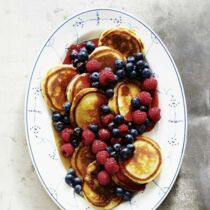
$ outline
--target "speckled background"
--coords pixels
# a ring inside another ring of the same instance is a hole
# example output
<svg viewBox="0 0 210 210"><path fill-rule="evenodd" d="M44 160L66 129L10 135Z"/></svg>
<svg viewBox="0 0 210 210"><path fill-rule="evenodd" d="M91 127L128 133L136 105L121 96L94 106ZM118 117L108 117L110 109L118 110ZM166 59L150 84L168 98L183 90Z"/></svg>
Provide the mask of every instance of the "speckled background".
<svg viewBox="0 0 210 210"><path fill-rule="evenodd" d="M47 0L38 0L34 1L24 0L0 0L1 4L0 9L0 103L1 116L0 137L0 210L54 210L58 209L45 192L38 180L31 162L27 148L24 130L23 113L24 99L27 81L36 56L40 48L52 30L62 21L81 10L97 7L108 7L121 9L131 13L143 20L154 29L164 42L173 56L181 75L187 99L188 113L188 143L182 167L177 180L171 192L159 209L164 210L205 210L210 209L210 147L209 143L210 125L209 115L210 111L210 72L209 68L210 62L210 0L170 0L166 1L156 0L114 0Z"/></svg>

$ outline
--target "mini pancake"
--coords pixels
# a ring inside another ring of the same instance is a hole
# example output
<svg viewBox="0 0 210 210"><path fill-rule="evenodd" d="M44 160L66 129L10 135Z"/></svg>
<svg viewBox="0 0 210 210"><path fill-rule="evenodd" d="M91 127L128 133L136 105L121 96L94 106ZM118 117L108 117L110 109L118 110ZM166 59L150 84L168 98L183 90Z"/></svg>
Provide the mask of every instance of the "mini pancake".
<svg viewBox="0 0 210 210"><path fill-rule="evenodd" d="M134 142L135 150L133 155L129 160L122 162L120 162L121 169L125 176L137 183L142 184L150 182L156 178L159 174L161 170L162 162L162 156L160 148L157 142L148 137L140 136L138 136L136 141Z"/></svg>
<svg viewBox="0 0 210 210"><path fill-rule="evenodd" d="M107 46L119 51L120 52L125 56L123 57L129 57L127 56L133 55L138 52L143 52L144 48L143 44L139 36L133 30L126 28L112 28L107 30L102 33L99 39L99 46Z"/></svg>
<svg viewBox="0 0 210 210"><path fill-rule="evenodd" d="M89 164L85 177L83 181L83 187L82 187L85 199L91 204L94 208L107 210L113 208L121 203L122 199L119 197L115 195L114 188L115 184L111 181L109 185L103 186L100 185L97 179L97 175L100 170L100 168L98 164L97 164L95 160L93 163Z"/></svg>
<svg viewBox="0 0 210 210"><path fill-rule="evenodd" d="M101 125L100 116L100 108L103 104L107 104L108 100L103 92L98 89L94 88L88 88L81 90L75 97L72 103L71 109L70 112L70 116L71 124L74 126L78 126L82 128L83 129L87 128L89 124L94 124Z"/></svg>
<svg viewBox="0 0 210 210"><path fill-rule="evenodd" d="M41 88L42 94L47 105L52 111L63 111L63 104L67 101L66 94L66 89L70 81L77 73L76 69L71 65L60 65L54 67L48 71L44 79L42 80L41 84Z"/></svg>
<svg viewBox="0 0 210 210"><path fill-rule="evenodd" d="M102 68L109 67L113 69L114 72L116 68L115 65L115 61L116 59L120 59L125 61L125 59L123 55L118 51L109 47L103 46L99 46L101 47L98 47L93 51L89 57L89 60L93 59L98 61L101 62L102 66Z"/></svg>
<svg viewBox="0 0 210 210"><path fill-rule="evenodd" d="M92 153L91 148L90 146L85 146L81 143L76 150L75 150L71 159L71 167L75 169L77 176L79 176L81 179L85 177L87 166L95 160L95 155Z"/></svg>
<svg viewBox="0 0 210 210"><path fill-rule="evenodd" d="M89 74L85 73L81 74L79 74L74 77L70 82L67 88L66 93L68 101L72 102L74 98L77 94L80 91L91 86L90 81L90 79Z"/></svg>

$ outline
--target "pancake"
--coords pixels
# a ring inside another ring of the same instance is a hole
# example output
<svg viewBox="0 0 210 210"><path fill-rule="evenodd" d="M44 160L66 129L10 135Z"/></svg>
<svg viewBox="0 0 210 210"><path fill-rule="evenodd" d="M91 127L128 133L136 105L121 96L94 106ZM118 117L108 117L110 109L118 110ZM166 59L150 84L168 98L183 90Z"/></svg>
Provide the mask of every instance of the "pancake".
<svg viewBox="0 0 210 210"><path fill-rule="evenodd" d="M77 73L76 69L71 65L61 65L53 67L49 70L44 78L41 83L41 88L42 94L47 105L50 110L54 111L63 111L63 104L67 101L66 94L66 89L70 81Z"/></svg>
<svg viewBox="0 0 210 210"><path fill-rule="evenodd" d="M159 174L161 170L162 162L162 156L160 148L157 142L154 141L148 137L140 136L138 136L136 141L134 142L135 148L135 150L133 156L129 160L122 162L120 162L121 169L125 176L137 183L142 184L150 182L156 178Z"/></svg>
<svg viewBox="0 0 210 210"><path fill-rule="evenodd" d="M97 179L97 175L100 170L100 168L98 164L97 164L95 160L93 163L89 164L88 169L87 167L87 172L83 181L83 188L82 186L84 196L85 198L94 208L108 210L106 209L111 209L118 205L122 200L121 198L115 195L114 188L114 184L111 180L111 183L106 186L101 186L98 181Z"/></svg>
<svg viewBox="0 0 210 210"><path fill-rule="evenodd" d="M103 46L99 46L101 47L98 47L90 54L89 59L94 59L102 63L102 68L109 67L114 71L116 70L115 64L115 60L117 59L121 59L125 61L125 59L123 55L118 51L109 47Z"/></svg>
<svg viewBox="0 0 210 210"><path fill-rule="evenodd" d="M103 92L98 89L94 88L87 88L82 90L75 96L75 97L72 103L71 109L70 112L70 116L71 124L74 126L78 126L83 129L87 128L89 124L94 124L101 125L100 117L101 113L100 112L100 108L103 104L107 104L108 100Z"/></svg>
<svg viewBox="0 0 210 210"><path fill-rule="evenodd" d="M89 74L85 73L81 74L79 74L74 77L70 82L67 88L66 93L68 101L72 102L74 98L80 90L87 88L91 86L90 81L90 79Z"/></svg>
<svg viewBox="0 0 210 210"><path fill-rule="evenodd" d="M82 179L83 179L86 173L86 170L89 164L93 162L95 159L95 155L92 153L91 148L90 146L85 146L81 143L77 149L75 150L71 159L71 167L75 169L77 176L78 176Z"/></svg>
<svg viewBox="0 0 210 210"><path fill-rule="evenodd" d="M133 30L126 28L112 28L107 30L102 33L99 39L99 46L107 46L119 51L120 52L122 53L124 57L129 57L127 56L133 55L138 52L143 52L144 48L143 44L141 40L137 34Z"/></svg>

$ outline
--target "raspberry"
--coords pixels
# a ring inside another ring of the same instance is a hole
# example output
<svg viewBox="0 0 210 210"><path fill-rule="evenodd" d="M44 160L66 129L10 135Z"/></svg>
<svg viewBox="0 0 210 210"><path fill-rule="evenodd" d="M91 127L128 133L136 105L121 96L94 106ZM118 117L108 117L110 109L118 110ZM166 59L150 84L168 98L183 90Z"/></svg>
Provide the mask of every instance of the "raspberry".
<svg viewBox="0 0 210 210"><path fill-rule="evenodd" d="M85 145L89 145L93 143L91 142L93 142L95 138L95 134L91 131L89 129L85 129L82 133L82 140L84 144Z"/></svg>
<svg viewBox="0 0 210 210"><path fill-rule="evenodd" d="M109 184L111 179L109 174L105 171L100 171L97 176L97 177L99 184L104 186L108 184Z"/></svg>
<svg viewBox="0 0 210 210"><path fill-rule="evenodd" d="M120 143L118 144L121 144L122 140L121 138L120 138L111 138L111 143L112 145Z"/></svg>
<svg viewBox="0 0 210 210"><path fill-rule="evenodd" d="M148 112L149 118L154 122L155 122L159 121L161 117L160 114L160 109L157 107L152 107L154 108L150 108Z"/></svg>
<svg viewBox="0 0 210 210"><path fill-rule="evenodd" d="M68 142L72 139L74 131L72 131L74 130L70 128L66 128L62 130L61 133L61 137L64 142Z"/></svg>
<svg viewBox="0 0 210 210"><path fill-rule="evenodd" d="M87 72L91 73L94 72L99 71L101 67L101 63L96 60L93 59L93 60L88 61L86 65L86 68Z"/></svg>
<svg viewBox="0 0 210 210"><path fill-rule="evenodd" d="M120 129L120 134L122 135L126 134L126 133L128 130L128 126L125 124L120 124L122 125L118 126L119 131Z"/></svg>
<svg viewBox="0 0 210 210"><path fill-rule="evenodd" d="M104 141L106 141L110 139L110 131L107 129L102 128L100 129L99 129L98 133L99 139L100 139Z"/></svg>
<svg viewBox="0 0 210 210"><path fill-rule="evenodd" d="M109 153L106 151L99 151L96 155L96 159L98 163L104 165L106 161L109 156Z"/></svg>
<svg viewBox="0 0 210 210"><path fill-rule="evenodd" d="M61 151L64 157L67 158L71 157L73 155L74 149L74 147L70 144L68 143L61 146Z"/></svg>
<svg viewBox="0 0 210 210"><path fill-rule="evenodd" d="M105 86L114 81L115 80L115 76L113 72L109 70L102 70L99 76L99 80L100 84Z"/></svg>
<svg viewBox="0 0 210 210"><path fill-rule="evenodd" d="M106 126L111 122L114 120L114 115L112 114L109 114L105 115L101 117L101 121L104 126Z"/></svg>
<svg viewBox="0 0 210 210"><path fill-rule="evenodd" d="M107 172L112 175L118 172L119 170L119 166L114 158L108 158L105 163L104 166Z"/></svg>
<svg viewBox="0 0 210 210"><path fill-rule="evenodd" d="M137 124L141 124L145 122L147 118L147 116L146 112L143 112L139 110L135 110L137 111L132 112L132 118L133 122Z"/></svg>
<svg viewBox="0 0 210 210"><path fill-rule="evenodd" d="M157 84L158 84L156 79L152 77L150 78L145 80L143 84L145 90L150 91L155 91L157 88Z"/></svg>
<svg viewBox="0 0 210 210"><path fill-rule="evenodd" d="M107 146L105 142L104 144L104 142L99 140L95 140L92 145L92 152L95 154L99 152L100 151L105 150L106 146Z"/></svg>
<svg viewBox="0 0 210 210"><path fill-rule="evenodd" d="M140 91L138 98L140 99L140 103L144 105L150 105L152 100L152 98L149 92L143 91L141 93Z"/></svg>

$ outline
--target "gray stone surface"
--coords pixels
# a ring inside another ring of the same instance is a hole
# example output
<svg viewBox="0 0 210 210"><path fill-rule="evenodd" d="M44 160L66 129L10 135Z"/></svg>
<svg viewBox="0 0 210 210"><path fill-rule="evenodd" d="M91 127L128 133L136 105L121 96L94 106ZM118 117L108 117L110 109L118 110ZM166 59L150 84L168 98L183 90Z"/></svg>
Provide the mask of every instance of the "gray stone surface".
<svg viewBox="0 0 210 210"><path fill-rule="evenodd" d="M23 107L26 84L35 58L41 46L48 35L58 24L72 14L90 7L108 7L121 9L132 13L143 20L157 32L170 51L179 69L186 93L188 110L188 141L183 164L177 180L172 190L159 209L164 210L205 210L210 209L210 147L209 143L210 125L209 119L210 107L209 100L210 82L210 72L209 68L210 62L210 1L188 0L172 0L168 1L154 0L123 0L119 1L107 0L44 0L29 1L25 0L1 0L0 13L0 73L0 104L1 116L0 139L0 210L54 210L58 209L45 192L38 180L29 157L25 138L23 122Z"/></svg>

